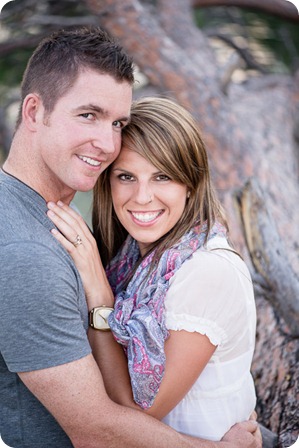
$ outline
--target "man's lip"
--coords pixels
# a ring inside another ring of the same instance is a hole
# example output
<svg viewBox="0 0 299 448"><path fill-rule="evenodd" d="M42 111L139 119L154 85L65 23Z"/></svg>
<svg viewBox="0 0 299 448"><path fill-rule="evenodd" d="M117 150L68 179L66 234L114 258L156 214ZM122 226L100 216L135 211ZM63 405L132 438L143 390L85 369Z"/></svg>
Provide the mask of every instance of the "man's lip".
<svg viewBox="0 0 299 448"><path fill-rule="evenodd" d="M82 155L78 155L78 158L82 161L86 163L88 165L95 168L99 168L102 165L103 161L98 159L98 158L92 156ZM95 162L94 164L92 163Z"/></svg>

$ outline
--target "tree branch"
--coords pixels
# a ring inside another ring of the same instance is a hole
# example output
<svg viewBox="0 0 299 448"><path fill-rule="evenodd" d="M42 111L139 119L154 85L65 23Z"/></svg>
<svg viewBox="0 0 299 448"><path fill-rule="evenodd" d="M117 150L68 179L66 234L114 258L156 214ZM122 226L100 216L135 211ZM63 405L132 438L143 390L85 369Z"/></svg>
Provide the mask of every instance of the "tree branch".
<svg viewBox="0 0 299 448"><path fill-rule="evenodd" d="M227 44L227 45L236 50L239 55L243 59L246 64L247 68L252 69L254 69L264 74L270 73L269 72L269 71L255 60L248 49L246 48L242 48L235 43L233 38L213 29L208 29L210 30L206 30L206 34L208 37L212 37L217 38L221 40Z"/></svg>
<svg viewBox="0 0 299 448"><path fill-rule="evenodd" d="M18 39L7 41L0 43L0 54L2 57L11 53L16 50L23 49L30 49L35 48L43 37L44 35L40 34L36 34L38 35L27 37L22 36L24 37Z"/></svg>
<svg viewBox="0 0 299 448"><path fill-rule="evenodd" d="M142 5L138 0L124 0L120 3L116 0L107 0L103 10L103 2L99 0L85 0L92 12L98 15L100 23L122 42L123 46L127 49L143 72L154 86L158 86L165 94L175 95L178 100L196 115L201 117L202 122L207 119L214 131L214 125L208 117L211 111L211 116L215 117L219 110L220 104L223 99L215 73L217 66L214 67L214 76L208 75L206 67L210 64L203 57L201 52L201 64L197 63L171 39L167 35L158 23L157 18L152 16ZM194 99L194 93L200 89L200 95ZM205 50L201 47L200 52Z"/></svg>
<svg viewBox="0 0 299 448"><path fill-rule="evenodd" d="M48 25L58 27L84 26L93 25L97 25L98 21L96 17L92 15L88 16L72 17L52 15L39 15L35 14L37 15L32 16L26 21L25 25L41 25L43 26Z"/></svg>
<svg viewBox="0 0 299 448"><path fill-rule="evenodd" d="M285 0L262 0L264 1L256 0L192 0L193 7L197 8L198 7L232 6L244 8L256 9L267 13L272 14L284 19L292 21L297 22L299 21L299 17L298 12L295 6L291 3Z"/></svg>

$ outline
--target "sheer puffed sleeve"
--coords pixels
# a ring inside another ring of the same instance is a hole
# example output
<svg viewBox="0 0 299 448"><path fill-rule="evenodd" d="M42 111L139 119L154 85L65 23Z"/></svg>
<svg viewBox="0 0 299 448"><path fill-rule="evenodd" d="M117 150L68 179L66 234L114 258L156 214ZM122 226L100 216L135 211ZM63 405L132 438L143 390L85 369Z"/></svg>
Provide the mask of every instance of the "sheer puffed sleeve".
<svg viewBox="0 0 299 448"><path fill-rule="evenodd" d="M254 345L255 323L255 308L252 284L249 272L243 260L236 254L223 249L228 246L222 242L222 248L211 251L211 244L208 250L201 249L194 253L193 257L186 261L173 277L165 300L166 316L166 325L169 330L184 330L192 332L198 332L207 336L213 345L225 348L226 355L230 358L243 350L249 349L247 344L251 345L250 340ZM213 245L219 245L219 241L214 241Z"/></svg>

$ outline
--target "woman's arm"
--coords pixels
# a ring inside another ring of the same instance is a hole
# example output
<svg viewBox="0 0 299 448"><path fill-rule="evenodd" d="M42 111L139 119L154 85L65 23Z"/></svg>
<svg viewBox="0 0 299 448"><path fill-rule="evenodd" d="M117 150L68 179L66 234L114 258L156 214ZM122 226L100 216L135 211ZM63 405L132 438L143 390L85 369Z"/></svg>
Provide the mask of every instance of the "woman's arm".
<svg viewBox="0 0 299 448"><path fill-rule="evenodd" d="M208 337L197 332L190 332L183 330L178 331L170 331L170 335L165 344L166 365L165 372L159 391L152 406L146 412L156 418L161 419L169 413L184 397L198 378L213 354L217 346L212 345Z"/></svg>
<svg viewBox="0 0 299 448"><path fill-rule="evenodd" d="M100 258L96 242L88 227L81 216L71 208L59 201L58 205L51 202L48 205L49 210L47 214L60 231L53 229L52 234L63 246L72 257L80 274L86 294L87 303L89 311L95 307L103 305L113 307L114 303L114 298L103 267ZM122 347L115 340L111 332L106 332L95 330L89 327L88 334L89 341L92 348L93 355L101 371L107 392L111 399L116 402L141 410L133 401L131 386L127 365L127 360ZM83 242L76 247L72 244L76 239L78 234Z"/></svg>
<svg viewBox="0 0 299 448"><path fill-rule="evenodd" d="M199 376L213 354L216 348L205 335L195 332L171 331L165 345L166 364L164 377L153 405L145 412L160 420L171 411L182 399L190 389ZM112 304L111 291L100 260L95 240L81 217L69 207L65 205L58 206L52 203L48 206L55 215L49 216L64 235L56 231L52 234L60 241L73 258L80 273L86 292L89 309L95 306ZM89 339L93 350L93 354L101 370L108 393L113 400L124 405L140 409L133 400L127 368L127 363L122 349L114 340L110 332L103 332L89 329ZM83 244L76 247L69 241L75 241L76 235L80 235Z"/></svg>

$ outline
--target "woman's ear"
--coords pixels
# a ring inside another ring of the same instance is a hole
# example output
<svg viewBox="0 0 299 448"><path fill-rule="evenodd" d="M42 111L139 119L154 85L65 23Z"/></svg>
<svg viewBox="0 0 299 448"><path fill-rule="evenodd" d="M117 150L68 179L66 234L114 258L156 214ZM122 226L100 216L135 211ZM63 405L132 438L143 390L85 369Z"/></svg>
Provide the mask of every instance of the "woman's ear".
<svg viewBox="0 0 299 448"><path fill-rule="evenodd" d="M25 98L23 102L22 111L22 120L26 126L30 131L35 132L38 124L40 120L43 116L43 105L41 100L39 96L34 93L29 93Z"/></svg>

